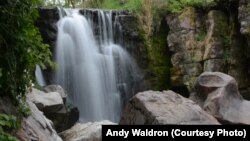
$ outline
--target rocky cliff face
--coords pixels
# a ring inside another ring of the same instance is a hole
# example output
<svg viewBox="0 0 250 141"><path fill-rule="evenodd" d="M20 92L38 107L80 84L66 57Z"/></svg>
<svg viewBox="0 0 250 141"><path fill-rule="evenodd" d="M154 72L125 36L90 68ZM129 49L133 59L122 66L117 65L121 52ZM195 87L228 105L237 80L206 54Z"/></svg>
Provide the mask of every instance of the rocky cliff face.
<svg viewBox="0 0 250 141"><path fill-rule="evenodd" d="M231 1L227 1L222 4L219 3L218 5L210 10L203 10L191 7L185 9L181 14L172 14L165 16L170 29L167 39L169 48L172 54L171 57L171 61L173 66L171 69L171 83L173 87L184 87L188 88L189 92L193 91L194 83L198 75L206 71L217 71L226 73L234 77L239 84L239 88L242 90L242 94L249 94L249 60L248 51L250 47L248 43L249 42L248 37L250 32L249 28L250 22L249 12L248 1L244 0L239 1L235 0Z"/></svg>

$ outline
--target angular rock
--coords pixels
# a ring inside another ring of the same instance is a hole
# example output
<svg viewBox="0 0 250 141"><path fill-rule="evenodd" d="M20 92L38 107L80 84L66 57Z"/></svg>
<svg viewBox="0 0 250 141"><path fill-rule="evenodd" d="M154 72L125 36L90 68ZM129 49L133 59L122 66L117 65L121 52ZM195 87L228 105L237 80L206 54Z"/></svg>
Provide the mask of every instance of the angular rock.
<svg viewBox="0 0 250 141"><path fill-rule="evenodd" d="M101 138L102 131L101 129L102 125L114 125L116 124L106 120L105 121L95 122L82 123L78 123L72 127L72 128L65 131L61 133L60 134L64 141L99 141L103 140Z"/></svg>
<svg viewBox="0 0 250 141"><path fill-rule="evenodd" d="M22 141L62 141L62 139L61 139L53 128L52 122L45 117L42 112L39 111L35 105L31 102L29 98L27 98L27 102L31 110L31 115L28 117L23 119L21 126L21 127L16 133L17 138Z"/></svg>
<svg viewBox="0 0 250 141"><path fill-rule="evenodd" d="M43 92L33 88L31 93L30 93L26 96L30 98L30 99L38 108L39 109L46 113L51 113L56 112L62 108L64 104L62 98L60 94L56 92L45 93Z"/></svg>
<svg viewBox="0 0 250 141"><path fill-rule="evenodd" d="M70 128L79 120L79 112L77 108L75 107L71 107L65 106L58 111L54 113L45 113L45 116L51 120L52 120L53 123L57 132L61 132Z"/></svg>
<svg viewBox="0 0 250 141"><path fill-rule="evenodd" d="M243 99L238 90L238 86L236 80L232 77L226 74L225 74L218 72L203 72L198 78L196 82L195 88L195 92L191 99L195 101L206 111L215 117L220 121L223 123L244 124L250 124L250 111L248 110L250 107L250 101L247 101Z"/></svg>
<svg viewBox="0 0 250 141"><path fill-rule="evenodd" d="M63 88L59 85L47 85L49 86L45 86L43 89L44 91L48 93L49 92L58 92L61 96L63 100L64 103L66 103L66 101L67 95L65 93Z"/></svg>
<svg viewBox="0 0 250 141"><path fill-rule="evenodd" d="M58 85L48 85L43 88L43 90L48 93L43 92L35 89L33 89L32 93L28 95L37 106L39 109L43 111L46 117L53 121L54 125L55 128L57 132L61 132L73 126L79 119L79 112L77 108L75 107L69 106L66 102L66 97L67 97L62 87ZM63 98L63 102L62 104L62 100Z"/></svg>
<svg viewBox="0 0 250 141"><path fill-rule="evenodd" d="M200 108L200 106L196 104L192 101L177 94L172 91L165 91L161 92L155 91L146 91L137 94L130 100L123 113L119 124L219 124L217 120L213 117Z"/></svg>

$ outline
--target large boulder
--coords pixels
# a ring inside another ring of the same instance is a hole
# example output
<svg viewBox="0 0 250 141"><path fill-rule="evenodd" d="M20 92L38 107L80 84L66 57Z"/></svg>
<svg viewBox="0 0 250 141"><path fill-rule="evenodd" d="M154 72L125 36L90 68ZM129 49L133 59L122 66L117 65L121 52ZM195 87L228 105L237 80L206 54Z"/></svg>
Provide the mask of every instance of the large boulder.
<svg viewBox="0 0 250 141"><path fill-rule="evenodd" d="M33 88L31 93L27 95L32 101L40 110L44 112L45 116L51 120L54 124L54 126L57 132L61 132L73 126L79 119L79 112L77 108L70 105L71 104L66 103L66 99L67 95L65 94L64 90L61 86L57 85L48 85L43 88L44 92L38 90Z"/></svg>
<svg viewBox="0 0 250 141"><path fill-rule="evenodd" d="M41 91L34 88L33 88L31 92L26 96L29 97L34 104L38 107L38 109L46 113L51 113L59 111L64 105L61 95L57 92L55 92L45 93Z"/></svg>
<svg viewBox="0 0 250 141"><path fill-rule="evenodd" d="M243 99L238 90L238 86L236 80L232 77L226 74L219 72L203 72L198 78L195 85L195 92L192 96L191 99L199 104L205 111L209 113L215 117L220 121L223 123L244 124L250 124L250 111L247 109L250 109L250 102Z"/></svg>
<svg viewBox="0 0 250 141"><path fill-rule="evenodd" d="M61 96L63 100L64 103L66 103L66 100L67 96L63 88L59 85L47 85L49 86L45 86L43 89L44 91L48 93L51 92L58 92Z"/></svg>
<svg viewBox="0 0 250 141"><path fill-rule="evenodd" d="M59 111L52 113L45 113L45 116L51 120L54 124L55 128L57 132L61 132L70 128L79 120L79 112L77 108L76 107L68 106L64 106L64 107L59 110Z"/></svg>
<svg viewBox="0 0 250 141"><path fill-rule="evenodd" d="M213 117L200 108L200 106L196 104L192 101L177 94L172 91L165 91L161 92L155 91L146 91L137 94L130 100L123 113L121 119L120 124L219 124L217 120Z"/></svg>
<svg viewBox="0 0 250 141"><path fill-rule="evenodd" d="M61 133L60 134L64 141L101 141L102 125L114 125L116 124L109 121L101 121L99 122L94 122L82 123L78 123L72 127L72 128L65 131Z"/></svg>
<svg viewBox="0 0 250 141"><path fill-rule="evenodd" d="M29 98L27 98L27 102L29 106L31 111L31 115L26 118L24 118L22 122L21 127L17 132L16 134L17 138L21 141L62 141L62 139L61 139L53 128L52 122L45 117L41 111L39 111L37 107L33 104Z"/></svg>

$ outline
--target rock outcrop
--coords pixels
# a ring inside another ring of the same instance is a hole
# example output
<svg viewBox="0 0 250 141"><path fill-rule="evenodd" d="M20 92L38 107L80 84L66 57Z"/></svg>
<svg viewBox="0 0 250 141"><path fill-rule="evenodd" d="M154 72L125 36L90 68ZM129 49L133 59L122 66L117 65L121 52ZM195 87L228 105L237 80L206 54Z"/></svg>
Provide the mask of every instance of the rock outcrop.
<svg viewBox="0 0 250 141"><path fill-rule="evenodd" d="M61 95L57 92L54 92L46 93L33 88L31 93L26 96L30 98L30 99L38 108L40 110L46 113L51 113L59 111L64 105L63 102Z"/></svg>
<svg viewBox="0 0 250 141"><path fill-rule="evenodd" d="M21 127L17 132L16 135L19 140L24 141L32 141L30 140L37 141L62 141L62 140L58 135L56 131L54 130L52 122L45 117L41 111L39 111L37 107L33 104L29 98L27 98L27 102L29 106L31 111L31 115L26 118L24 118L22 122Z"/></svg>
<svg viewBox="0 0 250 141"><path fill-rule="evenodd" d="M45 113L45 116L51 120L54 124L55 128L57 132L61 132L70 128L79 120L79 113L78 108L70 106L64 106L63 108L56 112L52 113Z"/></svg>
<svg viewBox="0 0 250 141"><path fill-rule="evenodd" d="M56 131L61 132L73 126L79 119L79 112L77 108L70 105L71 104L66 103L66 95L62 87L58 85L51 85L44 87L44 92L33 88L31 93L26 96L37 106L39 110L43 111L46 117L50 119L54 124Z"/></svg>
<svg viewBox="0 0 250 141"><path fill-rule="evenodd" d="M50 8L46 7L46 8L41 7L39 8L38 9L39 17L35 23L39 30L43 39L44 43L48 44L53 48L50 48L51 52L53 53L55 50L57 35L57 21L58 21L60 17L58 8L56 7ZM51 84L53 83L53 79L51 78L54 78L53 73L53 69L49 67L48 66L46 70L43 70L43 75L46 77L44 77L47 84Z"/></svg>
<svg viewBox="0 0 250 141"><path fill-rule="evenodd" d="M65 93L63 88L59 85L47 85L49 86L45 86L43 89L44 91L48 93L51 92L58 92L61 96L65 105L67 96Z"/></svg>
<svg viewBox="0 0 250 141"><path fill-rule="evenodd" d="M36 22L37 27L38 26L41 33L42 37L44 41L45 42L51 45L55 46L57 37L57 26L56 24L60 17L59 13L58 8L54 7L55 8L41 8L43 7L39 8L38 7L39 17Z"/></svg>
<svg viewBox="0 0 250 141"><path fill-rule="evenodd" d="M137 94L130 100L123 113L121 119L120 124L133 124L131 125L138 124L219 124L217 120L213 117L200 108L200 106L196 104L192 101L177 94L172 91L165 91L161 92L153 91L146 91Z"/></svg>
<svg viewBox="0 0 250 141"><path fill-rule="evenodd" d="M67 129L68 129L74 125L79 119L79 113L80 115L78 108L73 106L67 102L67 95L64 90L60 85L50 85L46 86L42 89L46 92L58 92L61 96L63 100L64 104L62 108L59 110L55 112L51 113L45 113L46 117L53 121L54 125L55 125L55 129L59 132L61 132Z"/></svg>
<svg viewBox="0 0 250 141"><path fill-rule="evenodd" d="M250 124L250 111L248 110L250 107L250 101L247 101L243 99L238 90L238 86L236 80L232 77L228 75L218 72L205 72L199 76L196 82L195 87L195 91L194 95L192 95L191 99L198 103L204 110L212 115L217 118L220 122L224 123L239 124Z"/></svg>
<svg viewBox="0 0 250 141"><path fill-rule="evenodd" d="M78 123L71 128L61 133L60 134L64 141L101 141L102 131L101 129L102 125L114 125L116 124L109 121L101 121L99 122L94 122L82 123Z"/></svg>
<svg viewBox="0 0 250 141"><path fill-rule="evenodd" d="M249 52L250 39L249 36L250 19L249 12L249 0L233 0L229 1L219 1L217 5L222 8L211 8L208 10L202 11L198 8L187 8L179 14L170 14L165 17L169 26L168 44L169 48L172 53L171 60L172 64L171 73L171 85L174 87L187 87L190 93L194 91L193 87L196 79L202 72L209 71L213 72L217 71L226 73L234 77L238 83L241 91L250 95L250 84L248 79L250 75ZM224 9L223 7L228 7Z"/></svg>
<svg viewBox="0 0 250 141"><path fill-rule="evenodd" d="M248 0L239 0L239 14L238 18L239 16L240 26L241 24L240 32L244 35L249 35L250 33L250 13L249 9L250 1Z"/></svg>
<svg viewBox="0 0 250 141"><path fill-rule="evenodd" d="M173 65L171 69L171 83L174 87L187 86L190 91L194 83L195 78L203 71L203 67L201 63L200 63L203 59L203 50L204 46L203 42L204 34L202 22L203 19L199 18L201 15L198 14L195 9L190 7L185 10L186 11L179 15L176 14L172 15L168 15L166 19L170 29L167 39L168 41L169 50L172 52L171 61Z"/></svg>

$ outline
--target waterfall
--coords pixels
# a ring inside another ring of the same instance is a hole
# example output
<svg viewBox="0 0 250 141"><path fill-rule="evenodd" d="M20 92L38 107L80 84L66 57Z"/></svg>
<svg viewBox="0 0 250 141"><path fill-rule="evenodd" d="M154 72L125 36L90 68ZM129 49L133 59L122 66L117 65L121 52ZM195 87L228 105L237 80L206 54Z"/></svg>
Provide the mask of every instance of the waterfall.
<svg viewBox="0 0 250 141"><path fill-rule="evenodd" d="M35 74L36 80L38 84L38 85L43 86L47 85L46 84L46 83L43 76L42 71L39 65L36 65Z"/></svg>
<svg viewBox="0 0 250 141"><path fill-rule="evenodd" d="M122 107L126 101L133 93L132 89L134 81L134 77L138 71L135 63L127 51L120 46L119 42L115 43L114 35L118 34L115 32L121 32L118 27L117 21L112 17L116 15L110 11L105 11L97 10L98 17L97 20L97 25L95 25L95 19L87 12L79 13L79 10L75 10L65 9L66 16L62 16L58 22L58 31L56 53L56 61L58 65L56 76L57 83L63 86L66 91L68 92L71 103L78 107L80 114L80 121L91 121L110 120L115 122L119 122Z"/></svg>

